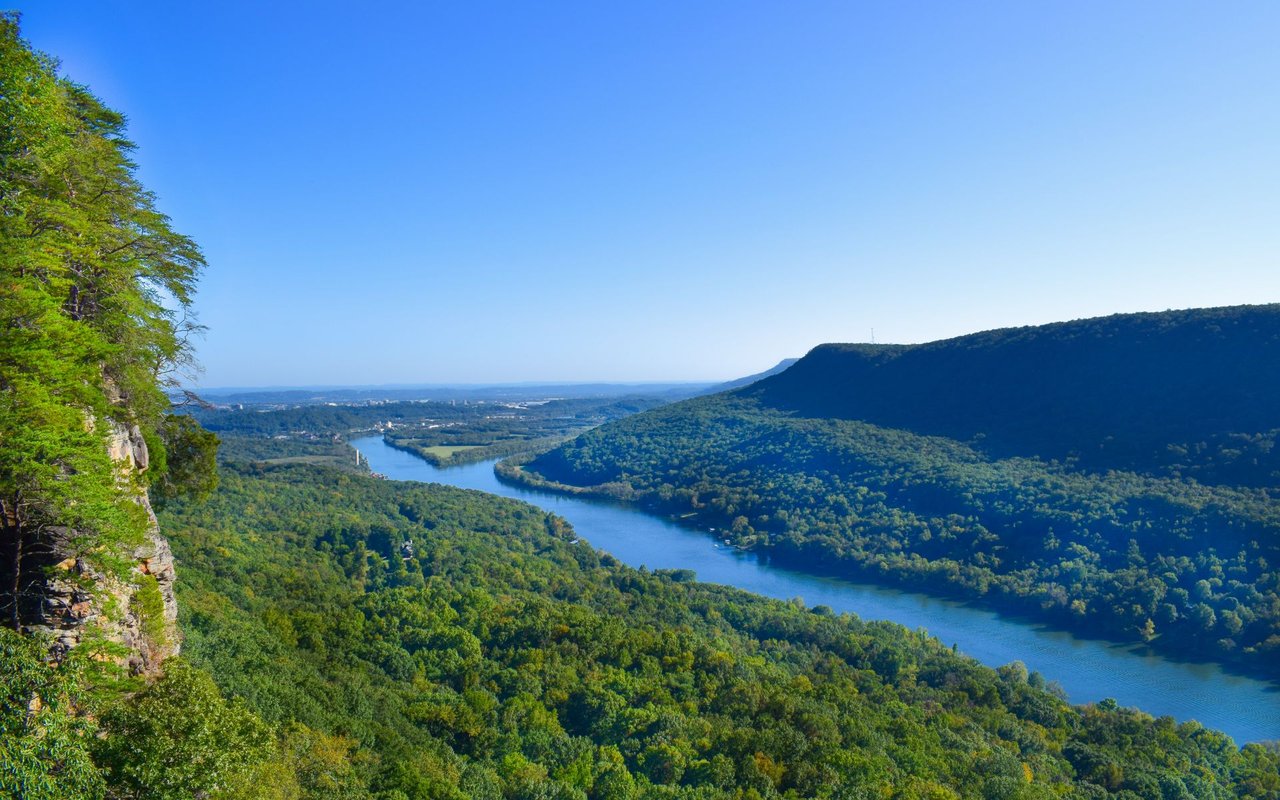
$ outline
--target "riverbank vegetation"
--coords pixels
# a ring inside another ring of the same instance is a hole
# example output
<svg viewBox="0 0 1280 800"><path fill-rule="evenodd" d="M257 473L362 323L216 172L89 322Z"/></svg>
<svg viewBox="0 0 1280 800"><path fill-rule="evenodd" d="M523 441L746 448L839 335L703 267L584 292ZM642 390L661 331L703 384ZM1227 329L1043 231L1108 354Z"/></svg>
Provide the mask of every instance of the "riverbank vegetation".
<svg viewBox="0 0 1280 800"><path fill-rule="evenodd" d="M409 452L438 467L456 466L488 460L511 457L533 452L544 452L571 438L571 434L527 438L519 436L479 445L427 445L420 439L390 435L384 435L384 440L389 446Z"/></svg>
<svg viewBox="0 0 1280 800"><path fill-rule="evenodd" d="M949 357L991 363L990 350L1036 342L1042 351L1074 338L1110 337L1113 350L1127 350L1121 332L1141 329L1147 350L1178 346L1190 363L1222 360L1216 375L1235 375L1251 362L1260 374L1241 382L1249 400L1223 401L1238 418L1198 415L1171 400L1150 413L1195 417L1169 426L1193 440L1167 439L1143 469L1119 469L1153 448L1157 427L1145 422L1131 440L1107 432L1102 441L1114 455L1061 450L1069 431L1082 450L1111 423L1042 415L1026 407L984 436L989 417L960 422L969 406L966 388L946 424L970 434L967 441L847 417L861 412L927 430L943 426L943 412L908 420L908 411L875 396L876 366L901 362L912 348L820 348L787 372L740 391L679 403L606 425L502 474L549 488L569 486L633 500L663 513L694 513L739 545L796 567L895 583L966 598L1102 637L1149 643L1165 652L1231 662L1274 678L1280 671L1280 505L1270 459L1280 405L1275 362L1266 359L1280 311L1264 308L1138 319L1045 332L1013 331L1010 344L991 333L949 344ZM887 380L889 393L922 390L927 378L908 370ZM1113 422L1142 414L1113 397ZM1050 446L1061 459L1042 458L1029 451ZM951 400L939 391L929 401L946 410ZM1210 330L1228 330L1223 346ZM1059 402L1049 397L1035 402L1054 408ZM1006 397L1002 407L1009 415L1017 411ZM1034 349L1018 358L1035 364ZM1039 380L1045 392L1058 377ZM982 388L986 397L1008 387ZM1072 382L1068 394L1085 391ZM1079 356L1092 357L1092 343ZM1172 325L1171 341L1160 337Z"/></svg>

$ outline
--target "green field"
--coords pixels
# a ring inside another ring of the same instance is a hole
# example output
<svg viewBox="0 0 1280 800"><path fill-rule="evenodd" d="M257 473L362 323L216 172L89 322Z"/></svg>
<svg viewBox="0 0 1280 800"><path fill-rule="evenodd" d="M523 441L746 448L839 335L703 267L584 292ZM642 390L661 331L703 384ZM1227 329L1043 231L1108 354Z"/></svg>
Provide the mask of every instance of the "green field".
<svg viewBox="0 0 1280 800"><path fill-rule="evenodd" d="M479 448L483 445L436 445L432 446L418 446L423 453L430 454L439 458L444 459L450 458L456 453Z"/></svg>
<svg viewBox="0 0 1280 800"><path fill-rule="evenodd" d="M260 463L269 464L301 464L334 466L345 465L351 459L344 457L325 455L308 455L306 456L290 456L264 459Z"/></svg>

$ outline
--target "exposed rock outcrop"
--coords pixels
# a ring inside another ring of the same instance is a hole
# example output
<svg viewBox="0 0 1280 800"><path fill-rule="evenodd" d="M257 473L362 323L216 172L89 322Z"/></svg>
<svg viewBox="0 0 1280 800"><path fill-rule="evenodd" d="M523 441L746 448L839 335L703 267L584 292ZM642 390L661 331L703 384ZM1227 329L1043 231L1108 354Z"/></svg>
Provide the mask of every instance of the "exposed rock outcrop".
<svg viewBox="0 0 1280 800"><path fill-rule="evenodd" d="M91 624L109 640L124 646L126 653L123 657L131 673L151 676L157 673L162 660L177 653L180 646L174 585L176 576L171 549L161 534L145 491L136 500L145 508L149 523L143 542L128 554L135 566L127 580L103 573L72 553L72 531L52 530L39 558L37 584L24 592L24 629L50 635L53 658L60 658L83 640ZM150 462L147 447L138 427L113 425L109 446L110 455L125 474L145 472Z"/></svg>

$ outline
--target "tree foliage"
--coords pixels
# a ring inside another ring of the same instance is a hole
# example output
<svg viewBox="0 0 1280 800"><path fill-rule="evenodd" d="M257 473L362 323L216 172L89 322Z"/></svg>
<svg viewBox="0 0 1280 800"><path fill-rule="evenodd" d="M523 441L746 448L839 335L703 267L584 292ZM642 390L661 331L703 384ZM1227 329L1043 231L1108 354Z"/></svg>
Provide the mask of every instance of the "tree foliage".
<svg viewBox="0 0 1280 800"><path fill-rule="evenodd" d="M151 496L160 502L180 495L188 495L202 501L217 487L218 477L217 464L218 436L204 429L191 415L169 414L164 416L160 424L159 435L162 445L159 451L166 460L152 481Z"/></svg>
<svg viewBox="0 0 1280 800"><path fill-rule="evenodd" d="M202 797L227 782L233 769L263 759L242 753L245 740L270 739L270 730L252 714L225 704L208 678L175 663L165 679L134 697L120 693L139 684L109 679L111 658L125 648L86 625L79 647L51 661L49 640L17 632L45 622L46 579L56 562L74 563L74 602L84 605L104 573L125 577L131 549L141 543L151 521L143 498L148 482L174 489L185 483L209 492L213 439L184 418L165 419L167 376L188 362L191 293L204 260L192 240L175 232L136 178L122 116L104 106L84 88L58 76L56 62L30 48L19 36L17 13L0 13L0 549L0 604L8 630L0 631L0 798ZM167 638L163 600L154 577L146 575L129 603L152 647ZM103 599L94 614L126 613ZM172 712L168 730L155 717ZM165 782L179 776L186 789ZM138 440L150 445L147 459Z"/></svg>
<svg viewBox="0 0 1280 800"><path fill-rule="evenodd" d="M149 519L135 501L140 487L108 457L108 441L115 432L138 426L143 437L154 444L168 403L162 388L168 374L188 361L191 292L204 260L193 241L175 232L136 178L123 116L105 107L84 88L58 76L53 60L31 50L19 36L17 14L0 15L0 274L0 518L5 556L0 571L7 624L22 627L24 604L40 577L34 565L47 558L53 530L71 530L71 540L59 544L74 554L106 563L120 545L136 543ZM155 463L165 463L158 446Z"/></svg>
<svg viewBox="0 0 1280 800"><path fill-rule="evenodd" d="M106 773L111 797L123 800L188 800L233 792L249 783L255 767L268 759L274 752L273 730L241 702L225 700L208 674L189 666L178 658L166 662L166 675L136 695L109 708L101 719L104 736L96 748L96 754Z"/></svg>
<svg viewBox="0 0 1280 800"><path fill-rule="evenodd" d="M77 704L84 702L82 658L75 656L59 665L48 663L43 642L0 628L0 798L34 800L96 799L104 796L106 784L92 757L90 745L95 727L92 721L77 712Z"/></svg>

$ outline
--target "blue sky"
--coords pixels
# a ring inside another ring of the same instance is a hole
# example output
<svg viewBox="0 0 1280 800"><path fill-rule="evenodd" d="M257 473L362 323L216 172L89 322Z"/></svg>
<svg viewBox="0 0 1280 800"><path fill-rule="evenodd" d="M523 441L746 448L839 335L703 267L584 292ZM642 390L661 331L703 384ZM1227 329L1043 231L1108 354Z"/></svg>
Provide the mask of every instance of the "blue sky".
<svg viewBox="0 0 1280 800"><path fill-rule="evenodd" d="M199 346L203 386L567 380L699 380L749 374L829 340L916 342L986 329L1129 311L1280 301L1280 4L1147 2L251 3L60 1L21 3L25 36L130 120L141 176L180 230L199 240L210 262L196 304L209 333Z"/></svg>

